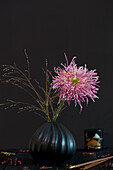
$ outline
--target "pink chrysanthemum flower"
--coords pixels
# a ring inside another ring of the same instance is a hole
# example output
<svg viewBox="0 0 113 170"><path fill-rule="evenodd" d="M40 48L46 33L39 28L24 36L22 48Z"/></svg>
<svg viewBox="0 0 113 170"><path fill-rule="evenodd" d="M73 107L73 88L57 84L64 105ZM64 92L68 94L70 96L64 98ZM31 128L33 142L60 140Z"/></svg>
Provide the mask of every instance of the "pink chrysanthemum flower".
<svg viewBox="0 0 113 170"><path fill-rule="evenodd" d="M94 101L95 98L99 98L98 97L96 94L99 86L97 85L99 82L98 80L99 76L97 76L96 70L94 70L88 71L85 64L85 67L82 66L77 68L77 64L76 66L74 59L77 57L73 57L73 58L70 64L68 64L68 59L67 58L65 53L66 63L67 61L67 63L63 65L62 63L63 68L57 67L59 68L54 68L55 74L56 72L57 76L55 76L52 83L53 87L56 91L57 92L59 92L59 104L60 102L60 101L66 99L66 100L70 105L70 101L74 100L76 108L77 104L78 103L82 111L82 107L81 102L86 102L88 105L88 98L90 98Z"/></svg>

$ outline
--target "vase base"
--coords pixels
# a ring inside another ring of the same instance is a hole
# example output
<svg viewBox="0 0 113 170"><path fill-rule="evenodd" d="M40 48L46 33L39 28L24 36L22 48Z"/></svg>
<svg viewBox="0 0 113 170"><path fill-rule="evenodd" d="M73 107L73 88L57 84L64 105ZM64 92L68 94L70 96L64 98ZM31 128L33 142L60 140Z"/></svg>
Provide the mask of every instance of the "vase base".
<svg viewBox="0 0 113 170"><path fill-rule="evenodd" d="M73 156L71 155L67 157L65 155L61 157L62 156L56 155L54 156L53 154L52 156L48 154L47 156L46 154L44 158L43 154L41 157L41 155L37 156L39 155L33 153L30 151L31 156L33 157L34 161L35 164L44 165L50 165L48 166L53 165L57 165L55 164L60 165L65 164L67 162L72 159Z"/></svg>

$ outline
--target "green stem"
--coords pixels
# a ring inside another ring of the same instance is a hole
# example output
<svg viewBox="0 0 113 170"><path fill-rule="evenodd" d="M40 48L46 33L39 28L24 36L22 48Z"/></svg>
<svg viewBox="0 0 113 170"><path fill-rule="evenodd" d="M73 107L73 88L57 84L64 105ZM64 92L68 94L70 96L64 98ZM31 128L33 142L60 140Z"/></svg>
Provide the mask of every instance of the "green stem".
<svg viewBox="0 0 113 170"><path fill-rule="evenodd" d="M55 116L52 118L52 120L54 123L57 119L61 110L62 110L63 105L64 107L65 101L67 99L65 99L61 101L60 104L57 109L56 112Z"/></svg>

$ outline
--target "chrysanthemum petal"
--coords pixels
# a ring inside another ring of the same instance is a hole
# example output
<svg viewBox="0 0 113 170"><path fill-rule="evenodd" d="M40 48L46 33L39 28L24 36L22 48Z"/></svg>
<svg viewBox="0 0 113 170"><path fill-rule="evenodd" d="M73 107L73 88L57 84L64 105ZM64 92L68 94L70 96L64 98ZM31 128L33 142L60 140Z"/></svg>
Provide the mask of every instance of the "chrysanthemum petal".
<svg viewBox="0 0 113 170"><path fill-rule="evenodd" d="M53 79L52 85L54 90L55 88L56 92L60 92L59 99L59 104L61 100L66 99L68 104L70 104L70 101L73 100L75 101L75 107L77 106L77 102L80 107L80 110L82 110L82 102L86 102L88 105L88 98L93 99L91 100L95 101L94 99L99 97L96 94L100 86L98 85L99 81L98 82L99 77L95 71L96 71L96 69L88 71L88 70L85 63L85 67L81 66L77 68L77 66L74 60L77 57L73 57L72 61L68 65L68 60L66 54L65 54L66 64L60 64L64 67L63 68L59 68L61 67L54 68L55 73L57 74Z"/></svg>

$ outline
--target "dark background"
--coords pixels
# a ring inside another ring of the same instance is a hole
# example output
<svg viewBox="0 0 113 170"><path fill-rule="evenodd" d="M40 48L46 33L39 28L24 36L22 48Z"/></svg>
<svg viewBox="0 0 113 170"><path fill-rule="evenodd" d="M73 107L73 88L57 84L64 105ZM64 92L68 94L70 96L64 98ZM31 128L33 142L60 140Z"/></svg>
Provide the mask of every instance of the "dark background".
<svg viewBox="0 0 113 170"><path fill-rule="evenodd" d="M79 112L79 107L74 108L74 104L65 110L58 119L58 121L63 123L72 133L76 140L77 148L84 148L84 129L93 128L102 128L104 133L104 147L113 146L113 109L112 104L113 100L112 95L113 97L113 64L112 60L113 56L113 1L111 0L57 0L14 0L7 1L1 0L0 3L0 72L2 64L12 64L15 62L20 68L24 69L26 65L25 55L23 51L25 47L29 56L31 67L31 73L33 78L39 80L43 86L45 79L42 70L45 66L45 60L48 59L49 69L53 71L53 66L60 66L60 63L65 63L64 52L68 55L69 63L73 56L77 56L76 61L78 66L86 64L89 69L96 69L100 78L100 89L98 94L99 100L97 99L94 104L90 99L88 107L84 106L82 113ZM3 108L0 108L0 148L10 148L27 147L30 139L32 135L40 125L42 125L45 121L33 113L25 112L17 115L17 109L4 110ZM19 89L10 85L0 84L0 103L5 102L6 98L21 100L31 100L27 94Z"/></svg>

